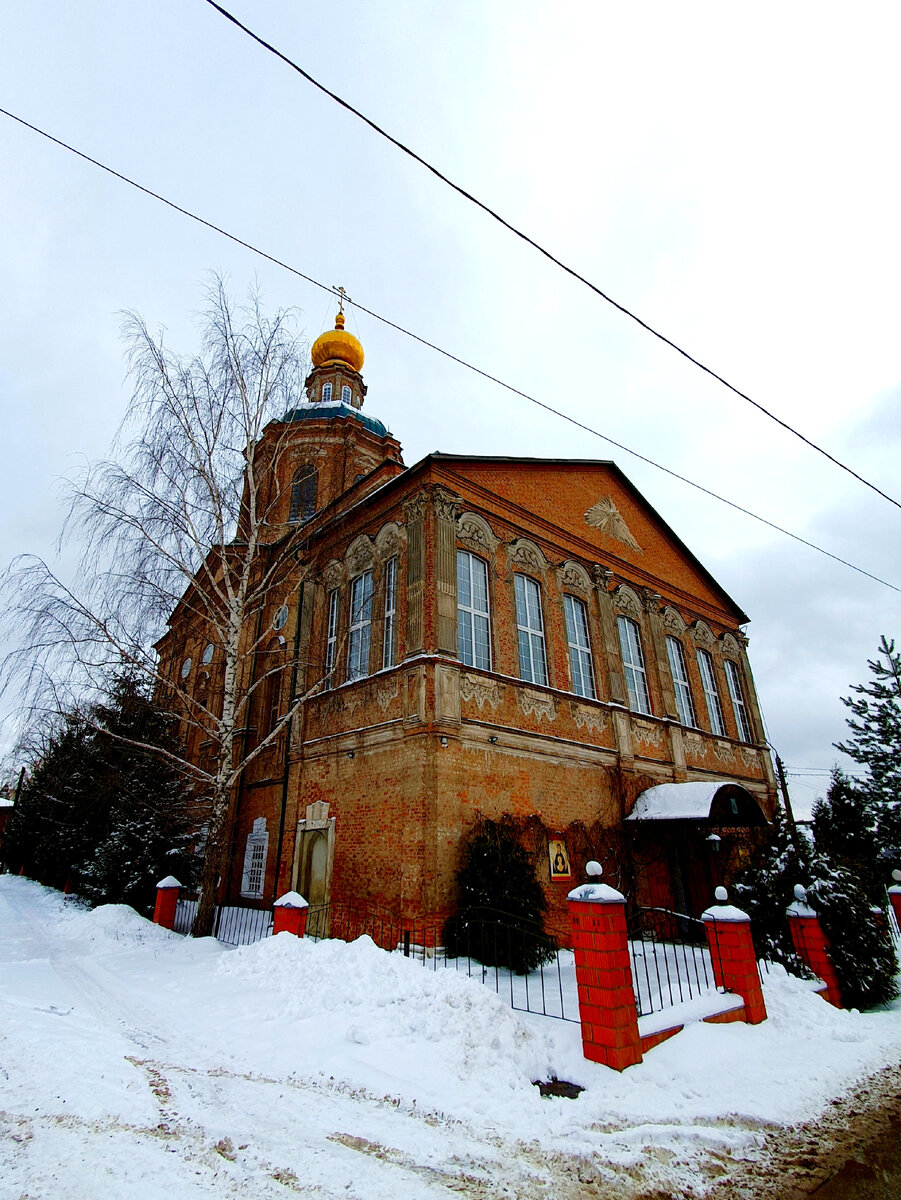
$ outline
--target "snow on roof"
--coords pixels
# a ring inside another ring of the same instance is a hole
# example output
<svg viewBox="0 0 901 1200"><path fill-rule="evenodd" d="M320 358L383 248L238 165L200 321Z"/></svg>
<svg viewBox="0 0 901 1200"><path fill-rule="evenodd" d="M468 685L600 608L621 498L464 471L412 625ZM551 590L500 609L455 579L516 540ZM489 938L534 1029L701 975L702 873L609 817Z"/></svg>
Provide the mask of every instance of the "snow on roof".
<svg viewBox="0 0 901 1200"><path fill-rule="evenodd" d="M625 819L634 821L645 820L705 819L709 817L713 799L721 787L736 786L728 781L700 781L702 782L671 783L654 786L640 793L633 810Z"/></svg>

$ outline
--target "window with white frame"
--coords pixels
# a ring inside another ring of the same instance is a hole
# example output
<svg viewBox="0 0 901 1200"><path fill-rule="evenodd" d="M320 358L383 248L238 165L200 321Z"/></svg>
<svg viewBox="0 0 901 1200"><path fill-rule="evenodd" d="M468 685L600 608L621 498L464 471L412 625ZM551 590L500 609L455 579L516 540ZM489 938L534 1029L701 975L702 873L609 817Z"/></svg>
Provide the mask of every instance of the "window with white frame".
<svg viewBox="0 0 901 1200"><path fill-rule="evenodd" d="M333 386L331 382L327 382L322 385L321 394L321 403L330 403L332 399Z"/></svg>
<svg viewBox="0 0 901 1200"><path fill-rule="evenodd" d="M261 817L254 820L252 829L246 840L241 889L241 895L250 898L262 898L264 891L266 864L268 853L269 835L266 829L266 819Z"/></svg>
<svg viewBox="0 0 901 1200"><path fill-rule="evenodd" d="M351 387L346 384L342 386L342 401L344 404L351 405L352 395Z"/></svg>
<svg viewBox="0 0 901 1200"><path fill-rule="evenodd" d="M386 668L394 665L395 653L396 592L397 558L393 557L386 563L384 579L384 616L382 658L382 667Z"/></svg>
<svg viewBox="0 0 901 1200"><path fill-rule="evenodd" d="M539 584L528 576L515 574L514 579L518 644L521 679L547 687L548 679L541 599L541 590Z"/></svg>
<svg viewBox="0 0 901 1200"><path fill-rule="evenodd" d="M579 695L590 698L596 698L588 624L587 607L583 601L569 594L564 594L564 607L573 689Z"/></svg>
<svg viewBox="0 0 901 1200"><path fill-rule="evenodd" d="M485 561L466 551L457 551L458 656L463 664L486 670L491 668L488 566Z"/></svg>
<svg viewBox="0 0 901 1200"><path fill-rule="evenodd" d="M754 741L748 709L745 700L738 665L733 661L726 658L725 663L726 676L740 740L750 743Z"/></svg>
<svg viewBox="0 0 901 1200"><path fill-rule="evenodd" d="M726 729L714 672L713 659L707 650L699 648L697 652L697 659L707 706L711 731L718 736L726 736Z"/></svg>
<svg viewBox="0 0 901 1200"><path fill-rule="evenodd" d="M619 616L617 620L620 645L630 709L650 716L652 710L639 628L636 622L624 616Z"/></svg>
<svg viewBox="0 0 901 1200"><path fill-rule="evenodd" d="M325 668L325 675L328 683L332 682L330 678L334 671L336 662L338 627L339 593L337 588L329 592L328 605Z"/></svg>
<svg viewBox="0 0 901 1200"><path fill-rule="evenodd" d="M369 675L369 658L372 620L373 578L371 570L356 577L351 583L348 643L348 679L353 680Z"/></svg>
<svg viewBox="0 0 901 1200"><path fill-rule="evenodd" d="M683 647L680 639L667 635L666 642L668 658L674 687L676 704L680 722L685 726L696 727L697 721Z"/></svg>

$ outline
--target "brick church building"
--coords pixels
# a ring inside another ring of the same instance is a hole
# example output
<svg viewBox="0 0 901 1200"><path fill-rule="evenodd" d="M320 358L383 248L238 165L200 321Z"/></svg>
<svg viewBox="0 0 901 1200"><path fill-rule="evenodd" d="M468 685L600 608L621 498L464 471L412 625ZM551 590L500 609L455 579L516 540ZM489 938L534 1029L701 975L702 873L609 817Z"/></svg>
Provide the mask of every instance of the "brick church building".
<svg viewBox="0 0 901 1200"><path fill-rule="evenodd" d="M297 577L276 583L249 631L259 678L246 737L261 741L293 695L309 694L285 732L248 764L236 795L223 901L263 907L293 887L314 903L355 898L405 919L453 912L461 843L478 819L510 816L529 850L556 913L589 857L600 858L608 878L644 902L696 913L710 902L711 887L733 872L774 807L775 786L746 649L745 615L613 462L434 454L405 467L399 443L379 420L364 411L363 350L338 316L335 327L315 341L305 399L268 427L270 495L278 505L273 545L296 544ZM158 650L186 687L216 688L215 647L176 610Z"/></svg>

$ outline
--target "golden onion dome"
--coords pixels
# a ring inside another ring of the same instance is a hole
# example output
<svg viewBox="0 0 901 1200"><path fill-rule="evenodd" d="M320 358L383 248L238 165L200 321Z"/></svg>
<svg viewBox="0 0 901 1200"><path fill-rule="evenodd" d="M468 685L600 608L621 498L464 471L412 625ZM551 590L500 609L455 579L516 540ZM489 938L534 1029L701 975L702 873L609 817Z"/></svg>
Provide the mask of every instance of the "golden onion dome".
<svg viewBox="0 0 901 1200"><path fill-rule="evenodd" d="M332 362L340 362L350 366L355 372L360 373L364 360L364 352L360 342L354 335L344 330L345 320L344 313L338 312L335 321L335 328L320 335L312 345L311 356L314 367L319 367Z"/></svg>

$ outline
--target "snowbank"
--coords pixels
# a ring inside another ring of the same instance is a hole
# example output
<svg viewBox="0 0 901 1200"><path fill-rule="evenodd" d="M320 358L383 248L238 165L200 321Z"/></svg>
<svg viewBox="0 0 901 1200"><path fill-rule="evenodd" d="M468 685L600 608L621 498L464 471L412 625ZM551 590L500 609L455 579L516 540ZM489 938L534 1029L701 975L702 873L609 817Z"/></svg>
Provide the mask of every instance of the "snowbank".
<svg viewBox="0 0 901 1200"><path fill-rule="evenodd" d="M769 1019L760 1026L695 1024L649 1053L642 1064L620 1074L583 1059L578 1024L513 1012L491 988L449 969L436 971L378 948L369 940L313 942L284 934L241 949L172 935L120 905L86 910L22 879L0 876L0 1104L16 1156L11 1195L19 1196L37 1180L66 1181L68 1194L109 1199L109 1162L120 1162L130 1200L146 1195L136 1184L160 1154L159 1179L168 1179L174 1169L160 1138L174 1137L204 1185L166 1186L174 1195L220 1196L239 1186L263 1197L282 1168L332 1194L348 1185L360 1197L422 1195L430 1191L421 1164L470 1163L466 1170L508 1179L582 1162L591 1179L630 1179L701 1196L707 1172L756 1153L764 1127L809 1119L860 1078L901 1060L901 1005L869 1014L839 1011L779 967L763 977ZM416 1162L408 1189L348 1162L372 1154L392 1163ZM577 1101L541 1099L531 1081L555 1076L586 1088ZM249 1162L264 1149L268 1166ZM388 1156L366 1147L395 1146ZM112 1151L135 1143L134 1155ZM74 1130L84 1146L73 1152Z"/></svg>

